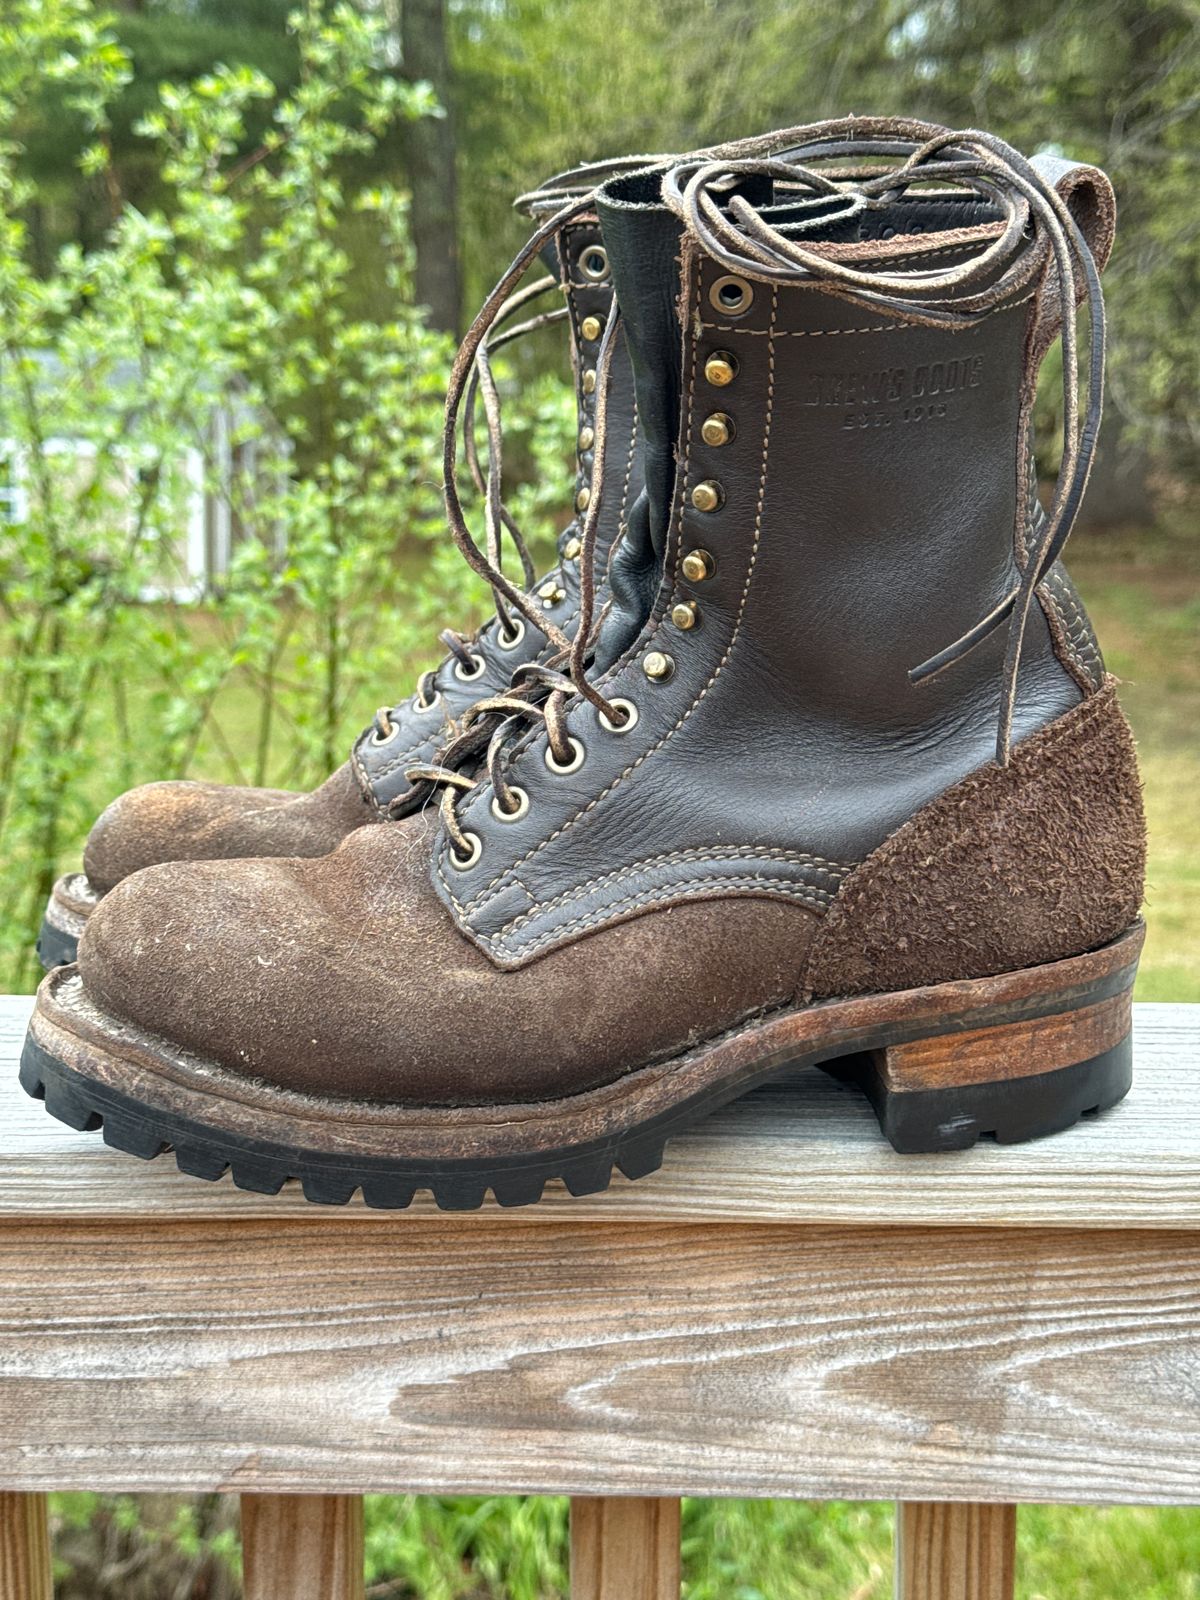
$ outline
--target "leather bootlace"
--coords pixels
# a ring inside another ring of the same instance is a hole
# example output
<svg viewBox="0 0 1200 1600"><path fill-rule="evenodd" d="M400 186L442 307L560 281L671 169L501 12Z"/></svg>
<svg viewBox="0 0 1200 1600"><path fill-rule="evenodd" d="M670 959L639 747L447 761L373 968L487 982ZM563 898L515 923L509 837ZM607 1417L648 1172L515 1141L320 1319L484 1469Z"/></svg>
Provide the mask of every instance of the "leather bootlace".
<svg viewBox="0 0 1200 1600"><path fill-rule="evenodd" d="M791 155L769 159L698 161L671 169L663 183L663 198L707 251L730 271L765 281L812 287L907 320L944 328L968 327L1012 301L1043 264L1046 248L1053 254L1062 314L1063 450L1049 513L1016 583L990 612L959 638L908 673L917 684L954 665L1008 621L995 755L1001 767L1008 763L1020 660L1029 612L1037 588L1060 555L1073 527L1090 473L1102 411L1105 345L1105 316L1099 273L1081 230L1058 192L1020 153L997 136L975 130L952 132L919 123L847 119L827 143L805 148L804 159L902 157L898 164L855 179L854 189L867 206L886 206L914 185L945 181L978 192L1001 209L1000 234L968 260L945 267L905 273L838 262L772 227L744 197L728 191L741 176L756 174L810 187L827 180ZM1087 407L1081 419L1078 342L1074 307L1086 300L1089 318Z"/></svg>

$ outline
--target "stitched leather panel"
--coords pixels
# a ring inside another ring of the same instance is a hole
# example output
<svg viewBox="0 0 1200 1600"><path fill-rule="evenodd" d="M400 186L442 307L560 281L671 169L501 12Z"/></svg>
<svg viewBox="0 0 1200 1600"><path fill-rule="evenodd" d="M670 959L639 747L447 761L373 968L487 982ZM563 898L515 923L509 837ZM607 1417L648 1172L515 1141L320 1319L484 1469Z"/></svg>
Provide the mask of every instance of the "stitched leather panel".
<svg viewBox="0 0 1200 1600"><path fill-rule="evenodd" d="M570 710L571 731L587 751L580 770L564 776L547 769L544 735L533 735L512 762L512 779L531 795L529 813L511 824L493 819L486 785L459 805L460 821L484 843L478 864L462 872L440 847L434 880L460 926L500 965L513 966L661 897L808 893L812 860L841 865L860 861L923 804L993 756L1004 632L944 673L915 688L907 671L966 630L1016 582L1015 529L1028 508L1018 485L1020 402L1035 285L975 327L952 332L894 320L809 287L757 285L749 313L730 320L711 301L722 268L688 246L684 253L678 467L662 582L647 627L604 679L605 694L628 697L640 713L632 730L607 732L586 703ZM1028 624L1014 734L1019 740L1077 703L1081 692L1055 657L1044 616L1036 609ZM717 349L736 356L736 381L717 390L703 378L705 359ZM703 417L719 409L735 420L733 443L712 447L701 440ZM638 224L632 212L612 216L600 207L613 263L629 258L619 229ZM638 348L638 317L618 271L639 383L655 381ZM713 577L689 584L681 558L700 546L716 558ZM720 482L724 504L707 514L692 507L691 492L702 481ZM675 671L667 682L649 682L642 665L651 649L671 655ZM682 633L668 620L673 603L688 600L699 606L700 625ZM678 890L679 857L687 855L687 889Z"/></svg>
<svg viewBox="0 0 1200 1600"><path fill-rule="evenodd" d="M372 728L364 731L355 742L350 760L361 789L381 813L403 816L412 788L404 773L413 765L431 759L442 742L446 723L485 696L508 688L513 671L546 649L546 635L527 625L515 646L505 649L495 616L481 630L472 648L481 667L477 676L467 676L455 658L444 659L434 675L434 703L425 710L413 696L390 711L395 733L385 741L377 741ZM604 321L611 315L613 299L611 279L597 282L585 271L584 262L602 241L596 220L575 222L558 235L556 259L569 313L579 431L594 424L596 396L585 387L584 375L596 365L600 338L584 338L583 322L592 315ZM609 408L610 449L596 543L598 571L604 571L613 544L642 483L632 376L624 340L618 335L613 355ZM570 635L577 618L580 580L577 560L563 560L535 585L535 592L552 583L555 596L540 601L549 618ZM590 448L577 451L577 475L571 499L591 481L594 453ZM560 535L559 552L579 530L576 519Z"/></svg>

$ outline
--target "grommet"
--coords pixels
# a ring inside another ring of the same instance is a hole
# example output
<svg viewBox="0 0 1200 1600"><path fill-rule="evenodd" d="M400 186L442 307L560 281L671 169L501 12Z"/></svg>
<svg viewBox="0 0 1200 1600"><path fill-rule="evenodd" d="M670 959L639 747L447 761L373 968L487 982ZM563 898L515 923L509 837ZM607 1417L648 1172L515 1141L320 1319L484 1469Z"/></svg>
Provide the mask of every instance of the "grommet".
<svg viewBox="0 0 1200 1600"><path fill-rule="evenodd" d="M562 775L566 775L574 772L582 766L586 753L585 747L579 740L573 737L569 737L568 741L572 751L572 757L569 762L560 765L555 758L549 742L545 749L544 756L545 764L552 772Z"/></svg>
<svg viewBox="0 0 1200 1600"><path fill-rule="evenodd" d="M515 616L512 620L512 633L507 633L503 625L497 628L495 637L498 648L507 652L515 650L519 647L525 637L526 627L524 619Z"/></svg>
<svg viewBox="0 0 1200 1600"><path fill-rule="evenodd" d="M689 582L698 583L707 580L714 574L716 565L714 558L706 549L694 549L684 556L681 565L682 574Z"/></svg>
<svg viewBox="0 0 1200 1600"><path fill-rule="evenodd" d="M609 274L609 264L606 250L601 245L589 245L582 250L579 257L579 267L584 276L593 282L603 281Z"/></svg>
<svg viewBox="0 0 1200 1600"><path fill-rule="evenodd" d="M473 656L474 666L472 671L465 670L462 661L456 659L453 670L455 676L459 681L468 682L478 679L486 671L486 662L482 656Z"/></svg>
<svg viewBox="0 0 1200 1600"><path fill-rule="evenodd" d="M683 631L688 631L696 627L699 621L699 607L695 601L685 601L673 605L671 613L671 620L674 626Z"/></svg>
<svg viewBox="0 0 1200 1600"><path fill-rule="evenodd" d="M644 657L642 665L646 677L652 681L663 682L671 677L675 669L675 663L671 656L661 651L651 651Z"/></svg>
<svg viewBox="0 0 1200 1600"><path fill-rule="evenodd" d="M753 303L754 293L752 285L746 279L733 275L725 275L715 281L709 291L710 302L718 311L733 317L744 315Z"/></svg>
<svg viewBox="0 0 1200 1600"><path fill-rule="evenodd" d="M587 341L594 342L600 339L603 331L603 323L600 318L591 315L584 318L580 325L581 336Z"/></svg>
<svg viewBox="0 0 1200 1600"><path fill-rule="evenodd" d="M583 547L581 539L573 535L565 543L562 550L562 559L569 561L575 561L580 557Z"/></svg>
<svg viewBox="0 0 1200 1600"><path fill-rule="evenodd" d="M461 854L458 848L452 843L449 852L449 860L455 870L463 872L470 870L480 859L483 847L482 840L478 834L469 831L464 833L464 838L469 842L469 849L466 855Z"/></svg>
<svg viewBox="0 0 1200 1600"><path fill-rule="evenodd" d="M510 785L510 793L516 798L516 804L513 810L507 810L502 806L498 795L493 795L491 802L491 812L499 821L509 823L518 821L527 814L530 808L530 800L528 792L518 786Z"/></svg>
<svg viewBox="0 0 1200 1600"><path fill-rule="evenodd" d="M731 353L724 351L713 351L706 360L704 367L704 375L707 382L715 387L723 387L732 383L737 374L738 368L737 360Z"/></svg>
<svg viewBox="0 0 1200 1600"><path fill-rule="evenodd" d="M705 443L713 447L721 447L732 441L735 435L735 426L731 417L724 413L716 412L706 417L701 426L701 435Z"/></svg>
<svg viewBox="0 0 1200 1600"><path fill-rule="evenodd" d="M603 728L610 733L618 735L628 733L637 724L639 715L637 706L628 698L614 698L609 703L614 710L619 710L625 712L625 721L616 724L605 712L598 712L598 719Z"/></svg>
<svg viewBox="0 0 1200 1600"><path fill-rule="evenodd" d="M708 513L718 510L724 503L725 496L722 486L714 480L706 480L697 484L692 490L691 501L694 508L702 512Z"/></svg>

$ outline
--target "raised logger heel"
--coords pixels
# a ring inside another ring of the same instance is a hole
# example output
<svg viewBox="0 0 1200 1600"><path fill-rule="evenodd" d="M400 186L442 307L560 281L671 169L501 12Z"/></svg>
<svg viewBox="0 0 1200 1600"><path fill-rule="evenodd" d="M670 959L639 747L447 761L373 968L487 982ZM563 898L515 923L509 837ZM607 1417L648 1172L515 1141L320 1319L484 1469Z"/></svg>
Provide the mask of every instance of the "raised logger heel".
<svg viewBox="0 0 1200 1600"><path fill-rule="evenodd" d="M837 1075L858 1084L871 1100L884 1133L898 1153L924 1153L968 1148L983 1134L1007 1144L1035 1138L1072 1126L1084 1113L1109 1108L1125 1096L1132 1082L1131 972L1128 986L1118 993L1072 1010L889 1045L853 1059Z"/></svg>

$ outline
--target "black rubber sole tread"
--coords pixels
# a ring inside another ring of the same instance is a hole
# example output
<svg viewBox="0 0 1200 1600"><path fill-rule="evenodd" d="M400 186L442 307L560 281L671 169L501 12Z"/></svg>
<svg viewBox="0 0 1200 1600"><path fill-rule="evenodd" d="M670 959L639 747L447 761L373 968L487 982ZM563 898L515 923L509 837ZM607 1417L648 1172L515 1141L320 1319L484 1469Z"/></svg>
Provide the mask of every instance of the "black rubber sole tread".
<svg viewBox="0 0 1200 1600"><path fill-rule="evenodd" d="M610 1186L614 1167L633 1180L660 1168L667 1136L639 1129L600 1148L550 1152L531 1160L486 1168L466 1163L425 1168L415 1163L356 1165L317 1153L270 1146L257 1151L196 1125L150 1110L89 1082L49 1056L33 1039L27 1039L19 1079L28 1094L43 1101L49 1113L76 1131L101 1131L106 1145L145 1160L172 1153L180 1173L214 1182L229 1174L236 1188L275 1196L290 1182L297 1182L308 1202L343 1207L360 1191L367 1208L394 1210L409 1208L418 1193L428 1191L441 1211L473 1211L482 1207L490 1191L502 1208L530 1205L541 1199L547 1184L559 1179L575 1197L602 1192Z"/></svg>
<svg viewBox="0 0 1200 1600"><path fill-rule="evenodd" d="M58 928L47 918L43 918L35 948L38 959L44 970L50 971L62 966L73 964L77 959L79 938Z"/></svg>
<svg viewBox="0 0 1200 1600"><path fill-rule="evenodd" d="M26 1092L44 1100L49 1113L79 1132L102 1129L105 1143L147 1161L170 1151L181 1173L215 1182L229 1173L235 1187L271 1196L296 1181L310 1203L345 1206L361 1191L365 1206L374 1209L406 1209L420 1192L428 1191L441 1211L474 1211L484 1204L489 1191L504 1208L536 1204L549 1182L560 1180L572 1196L596 1195L610 1187L614 1168L633 1181L660 1168L667 1141L704 1117L695 1105L596 1144L542 1153L534 1157L431 1165L399 1160L351 1162L323 1153L243 1140L140 1105L73 1072L28 1038L19 1075ZM825 1071L864 1092L875 1108L881 1130L900 1154L964 1150L989 1137L1000 1143L1024 1141L1064 1130L1086 1115L1109 1108L1126 1094L1132 1078L1132 1037L1087 1062L1029 1078L897 1094L885 1090L875 1057L863 1053L820 1064ZM770 1072L770 1080L786 1076L795 1066L785 1062Z"/></svg>

